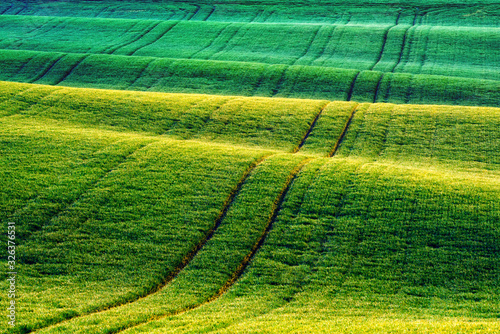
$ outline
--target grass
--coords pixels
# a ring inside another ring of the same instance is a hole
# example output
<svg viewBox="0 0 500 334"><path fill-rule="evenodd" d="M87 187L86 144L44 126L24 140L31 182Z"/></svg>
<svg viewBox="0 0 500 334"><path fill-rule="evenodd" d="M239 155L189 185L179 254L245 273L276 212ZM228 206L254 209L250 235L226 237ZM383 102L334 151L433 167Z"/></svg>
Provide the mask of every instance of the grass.
<svg viewBox="0 0 500 334"><path fill-rule="evenodd" d="M123 333L193 333L198 332L239 333L328 332L332 330L347 333L403 332L407 331L447 333L451 331L477 333L492 333L498 330L497 310L498 280L494 269L498 264L495 222L498 218L498 179L482 179L481 174L454 175L441 171L430 171L349 158L330 160L318 160L306 167L293 184L269 236L242 278L220 299L185 314L168 317L128 330Z"/></svg>
<svg viewBox="0 0 500 334"><path fill-rule="evenodd" d="M492 0L476 1L413 0L409 2L378 0L265 1L199 1L194 4L178 1L9 1L0 5L0 227L16 226L16 327L0 321L0 333L462 333L499 333L499 311L500 127L498 60L499 5ZM1 273L0 290L9 290L8 273ZM5 310L10 301L5 294L0 305ZM0 260L7 267L6 252ZM4 245L8 234L0 233Z"/></svg>
<svg viewBox="0 0 500 334"><path fill-rule="evenodd" d="M0 42L0 49L73 53L131 55L157 58L194 59L249 62L268 64L303 65L364 70L376 69L385 72L439 75L495 80L499 80L500 76L493 68L500 56L496 50L499 41L497 29L489 27L467 27L422 25L411 22L391 23L383 22L336 24L308 24L219 22L170 20L166 21L129 19L74 18L23 16L0 16L0 36L4 37Z"/></svg>
<svg viewBox="0 0 500 334"><path fill-rule="evenodd" d="M4 113L2 119L2 222L15 221L22 244L18 246L21 297L17 333L41 328L46 333L113 333L127 329L131 332L198 332L210 328L219 332L263 332L265 324L314 309L289 331L311 330L321 332L329 328L368 332L395 327L445 332L453 327L475 332L493 331L498 287L495 269L498 265L496 225L498 218L498 108L379 104L267 98L252 98L79 89L3 82L0 86ZM367 318L365 325L348 325L353 313ZM224 126L204 122L195 127L196 120L209 115ZM281 327L265 327L267 332L281 332ZM321 158L335 153L335 158Z"/></svg>
<svg viewBox="0 0 500 334"><path fill-rule="evenodd" d="M349 100L363 102L413 103L422 104L448 104L486 106L498 106L499 93L499 82L494 80L449 77L423 74L385 73L374 71L365 71L298 65L289 66L242 62L210 61L182 59L161 59L148 57L101 55L69 54L2 50L0 54L0 61L7 69L0 74L0 80L79 87L200 94L210 94L297 98L308 99ZM98 78L95 73L101 74Z"/></svg>
<svg viewBox="0 0 500 334"><path fill-rule="evenodd" d="M167 19L145 19L138 16L103 18L89 18L84 9L91 4L85 3L70 16L0 15L0 63L4 68L0 80L81 87L227 95L268 96L338 100L354 100L361 102L421 103L498 106L498 74L495 67L499 60L497 28L477 22L460 25L437 9L418 10L400 7L385 15L375 6L371 9L338 7L345 12L332 22L303 21L299 24L281 19L268 22L253 21L268 14L257 6L225 4L237 12L222 11L226 15L219 18L214 6L179 4L176 10L183 13L183 19L174 14ZM467 18L489 15L495 16L499 9L478 9L467 15L464 8L455 8L456 12ZM238 12L257 10L251 22L240 22ZM211 20L187 20L190 9L196 9L191 17L209 15ZM99 11L121 12L116 3L110 3ZM164 6L163 10L173 9L174 4ZM149 4L144 11L149 10L157 5ZM284 13L277 9L273 13Z"/></svg>

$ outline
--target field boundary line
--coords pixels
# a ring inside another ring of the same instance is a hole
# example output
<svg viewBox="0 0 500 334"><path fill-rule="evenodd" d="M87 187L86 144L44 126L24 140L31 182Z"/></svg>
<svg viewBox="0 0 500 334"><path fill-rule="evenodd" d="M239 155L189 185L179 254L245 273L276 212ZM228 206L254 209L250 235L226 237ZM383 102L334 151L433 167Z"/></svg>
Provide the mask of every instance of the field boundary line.
<svg viewBox="0 0 500 334"><path fill-rule="evenodd" d="M134 324L129 327L109 332L112 334L116 334L152 321L154 321L184 313L203 306L212 302L220 297L228 291L241 276L246 268L257 252L261 247L266 239L274 224L287 194L297 176L306 165L314 159L310 158L306 158L296 165L287 178L284 186L274 201L272 210L265 228L262 234L260 235L248 254L243 259L238 266L229 279L218 291L204 302L173 312L160 316L156 316L144 321Z"/></svg>
<svg viewBox="0 0 500 334"><path fill-rule="evenodd" d="M180 262L167 276L163 278L161 282L145 293L137 296L130 300L116 303L100 309L83 314L80 314L33 330L27 333L37 332L36 331L49 328L70 321L74 319L101 313L124 305L131 304L156 293L178 276L178 275L191 261L211 238L215 233L221 224L239 192L250 175L255 169L258 166L273 154L268 154L260 157L249 165L238 182L233 188L224 202L221 210L217 216L212 227L207 232L187 254L186 253ZM155 319L147 319L147 320L119 330L108 332L111 333L116 333ZM150 143L133 152L132 154L152 144ZM164 315L169 316L170 314Z"/></svg>
<svg viewBox="0 0 500 334"><path fill-rule="evenodd" d="M165 36L165 35L181 22L181 20L179 20L176 22L171 26L163 33L157 38L155 40L144 45L139 47L134 51L128 54L128 56L132 56L141 49L142 49L155 43ZM158 25L162 23L161 21ZM151 28L150 32L152 30ZM137 39L140 40L140 39L141 38ZM141 37L142 38L144 35Z"/></svg>
<svg viewBox="0 0 500 334"><path fill-rule="evenodd" d="M355 115L357 110L361 104L360 103L356 103L354 107L353 107L351 111L348 119L344 127L335 144L333 148L328 155L328 157L332 157L335 156L340 146L343 141L353 119Z"/></svg>
<svg viewBox="0 0 500 334"><path fill-rule="evenodd" d="M55 67L57 63L63 59L67 54L64 54L58 58L45 70L40 74L35 77L35 78L30 80L29 83L33 83L41 79L46 75Z"/></svg>
<svg viewBox="0 0 500 334"><path fill-rule="evenodd" d="M77 62L72 68L63 75L61 79L60 79L54 84L53 84L54 86L58 85L62 82L67 79L67 77L71 75L75 69L89 57L92 55L90 54L85 54L82 59Z"/></svg>
<svg viewBox="0 0 500 334"><path fill-rule="evenodd" d="M321 116L323 112L323 111L333 102L329 101L321 107L319 111L316 115L301 141L298 145L292 152L293 153L297 153L302 147L305 143L316 124L318 120Z"/></svg>

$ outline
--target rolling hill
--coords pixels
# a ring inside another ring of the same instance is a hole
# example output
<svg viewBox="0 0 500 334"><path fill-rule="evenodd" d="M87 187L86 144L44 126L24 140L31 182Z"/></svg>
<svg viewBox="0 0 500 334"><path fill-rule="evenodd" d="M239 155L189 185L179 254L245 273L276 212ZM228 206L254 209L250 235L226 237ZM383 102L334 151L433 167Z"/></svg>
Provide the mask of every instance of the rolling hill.
<svg viewBox="0 0 500 334"><path fill-rule="evenodd" d="M495 1L352 1L297 1L291 6L282 1L155 2L109 1L38 1L8 1L0 5L0 173L0 220L3 232L15 225L16 298L7 297L11 274L2 272L0 305L4 310L16 300L16 326L1 321L0 330L7 333L498 333L500 274L500 131L498 27L500 8ZM11 260L5 251L0 257L5 268ZM9 242L8 233L1 233L2 244Z"/></svg>

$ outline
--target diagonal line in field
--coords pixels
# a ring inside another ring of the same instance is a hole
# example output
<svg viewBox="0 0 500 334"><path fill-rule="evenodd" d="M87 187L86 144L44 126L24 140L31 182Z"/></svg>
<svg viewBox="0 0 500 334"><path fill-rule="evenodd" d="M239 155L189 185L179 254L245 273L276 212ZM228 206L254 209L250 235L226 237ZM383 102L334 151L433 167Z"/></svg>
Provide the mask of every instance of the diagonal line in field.
<svg viewBox="0 0 500 334"><path fill-rule="evenodd" d="M160 21L155 24L154 24L148 29L141 34L140 34L129 42L126 43L118 46L113 49L114 48L110 48L108 51L109 54L112 54L118 50L132 44L136 42L142 38L154 29L160 24L163 22L161 21Z"/></svg>
<svg viewBox="0 0 500 334"><path fill-rule="evenodd" d="M17 72L17 73L9 77L9 79L10 79L18 74L36 57L35 55L34 55L32 56L30 56L26 62L21 65L21 66Z"/></svg>
<svg viewBox="0 0 500 334"><path fill-rule="evenodd" d="M329 34L325 42L317 56L313 60L309 62L309 64L311 67L313 63L321 57L323 56L328 46L331 39L335 33L336 30L338 26L337 24L331 26L333 26L333 28Z"/></svg>
<svg viewBox="0 0 500 334"><path fill-rule="evenodd" d="M241 24L239 28L235 29L235 30L229 38L222 46L219 50L213 53L208 59L212 59L216 56L221 53L228 47L230 43L234 38L240 31L243 27L244 27L249 23L243 23L245 24Z"/></svg>
<svg viewBox="0 0 500 334"><path fill-rule="evenodd" d="M190 20L195 16L196 16L201 9L201 6L199 5L193 4L196 8L196 9L191 16L190 16L186 18L184 19L188 21Z"/></svg>
<svg viewBox="0 0 500 334"><path fill-rule="evenodd" d="M374 63L370 70L372 70L378 65L382 58L387 43L388 35L391 29L392 29L397 26L401 15L401 13L399 13L398 17L397 17L395 25L392 26L386 29L384 33L382 45L379 55L377 59Z"/></svg>
<svg viewBox="0 0 500 334"><path fill-rule="evenodd" d="M411 28L415 27L416 25L418 14L418 8L417 11L415 15L411 26L406 29L405 34L404 32L401 48L398 58L398 59L396 63L392 69L388 72L394 72L395 70L401 62L404 52L405 47L407 42L408 36L408 34Z"/></svg>
<svg viewBox="0 0 500 334"><path fill-rule="evenodd" d="M353 79L348 92L346 101L351 101L352 96L354 89L356 81L361 72L360 70L355 76Z"/></svg>
<svg viewBox="0 0 500 334"><path fill-rule="evenodd" d="M133 87L136 83L143 75L147 69L151 64L157 60L158 59L152 59L145 65L136 78L129 86L129 88Z"/></svg>
<svg viewBox="0 0 500 334"><path fill-rule="evenodd" d="M313 120L310 126L306 132L303 138L299 144L293 151L292 153L295 153L299 151L305 143L316 124L318 120L321 116L323 112L327 107L327 106L331 104L331 102L327 102L324 106L322 106L317 114Z"/></svg>
<svg viewBox="0 0 500 334"><path fill-rule="evenodd" d="M221 29L217 35L213 37L213 38L206 46L199 50L194 53L188 57L187 58L187 59L191 59L195 57L198 54L208 49L213 45L214 45L217 40L222 36L225 31L229 29L232 24L228 24L223 28Z"/></svg>
<svg viewBox="0 0 500 334"><path fill-rule="evenodd" d="M132 42L128 42L124 43L121 43L117 45L112 45L108 46L101 51L99 52L101 53L110 54L112 53L123 46L126 45L130 44ZM133 24L120 35L126 36L124 35L126 35L141 22L139 21Z"/></svg>
<svg viewBox="0 0 500 334"><path fill-rule="evenodd" d="M231 276L229 280L213 295L204 302L173 312L161 316L157 316L137 323L125 328L110 332L110 333L114 334L122 332L130 328L136 327L143 324L170 316L172 316L184 313L210 303L222 296L232 287L241 276L257 252L262 246L273 226L282 207L284 200L297 176L300 172L311 160L310 158L306 158L299 163L291 172L285 182L284 187L278 195L274 203L271 216L270 216L263 232L256 241L247 255L245 256Z"/></svg>
<svg viewBox="0 0 500 334"><path fill-rule="evenodd" d="M104 179L113 172L122 166L132 156L152 143L147 144L141 144L134 150L122 158L116 163L111 166L99 177L93 181L89 183L75 199L69 203L65 205L60 207L57 211L53 213L51 217L46 220L49 223L60 216L63 212L75 204L93 189ZM14 215L28 207L30 203L29 203L21 209L15 212ZM23 240L27 240L30 238L26 235ZM35 231L29 231L31 236ZM32 200L34 201L41 196L39 196Z"/></svg>
<svg viewBox="0 0 500 334"><path fill-rule="evenodd" d="M286 66L288 67L285 67L277 83L275 88L273 88L272 93L272 95L273 97L277 95L282 88L283 85L285 81L286 74L289 69L290 66Z"/></svg>
<svg viewBox="0 0 500 334"><path fill-rule="evenodd" d="M307 49L290 65L295 65L296 63L302 59L308 54L311 49L314 42L318 35L320 30L321 30L322 26L319 26L317 30L315 32L310 40Z"/></svg>
<svg viewBox="0 0 500 334"><path fill-rule="evenodd" d="M73 67L62 76L63 77L54 84L54 86L59 84L65 80L66 80L68 76L70 76L77 67L86 59L90 56L92 55L90 54L86 54L83 58L78 61Z"/></svg>
<svg viewBox="0 0 500 334"><path fill-rule="evenodd" d="M374 96L373 103L376 103L379 93L381 83L383 79L385 73L382 73L377 83L375 90Z"/></svg>
<svg viewBox="0 0 500 334"><path fill-rule="evenodd" d="M33 83L41 79L56 66L57 63L63 59L66 55L67 54L64 54L58 58L47 68L33 79L29 81L29 83Z"/></svg>
<svg viewBox="0 0 500 334"><path fill-rule="evenodd" d="M359 255L359 248L363 241L367 238L369 238L369 233L368 235L359 227L353 227L357 229L356 230L355 238L353 247L351 248L350 257L346 264L345 268L342 273L341 277L339 281L337 291L334 293L338 294L346 284L350 277L349 277L353 270L356 260ZM373 203L372 198L374 191L366 191L367 195L368 193L369 200L365 201L364 210L361 220L364 222L368 221L369 213ZM369 185L372 189L376 187L377 184L381 178L384 174L384 172L378 172L376 178L373 183ZM353 174L354 175L364 164L357 167ZM350 185L354 184L351 180ZM347 192L346 197L349 196Z"/></svg>
<svg viewBox="0 0 500 334"><path fill-rule="evenodd" d="M0 13L0 15L3 15L13 7L13 4L10 5L10 6L5 9L5 10Z"/></svg>
<svg viewBox="0 0 500 334"><path fill-rule="evenodd" d="M13 14L14 15L20 15L20 13L27 9L27 6L26 5L20 9L17 13Z"/></svg>
<svg viewBox="0 0 500 334"><path fill-rule="evenodd" d="M155 43L165 36L165 35L181 22L179 21L177 21L171 26L163 33L154 40L144 45L139 47L134 51L128 54L128 56L132 56L140 50Z"/></svg>
<svg viewBox="0 0 500 334"><path fill-rule="evenodd" d="M208 15L203 21L207 21L215 11L216 10L215 6L212 6L212 8L209 14Z"/></svg>
<svg viewBox="0 0 500 334"><path fill-rule="evenodd" d="M73 319L96 314L102 313L111 309L136 302L149 296L157 292L177 277L180 272L185 268L204 246L213 236L226 216L228 211L231 207L235 199L241 190L242 187L252 172L266 159L273 154L269 154L263 156L251 163L241 178L232 190L225 201L221 210L215 220L212 228L207 231L204 237L186 254L178 265L157 285L145 293L130 300L111 305L106 308L83 314L74 316L58 322L53 323L47 326L41 327L31 331L33 332L67 322ZM117 331L107 332L110 333L116 333L141 324L150 321L150 319L134 324L128 327L123 328ZM113 169L114 171L118 166Z"/></svg>
<svg viewBox="0 0 500 334"><path fill-rule="evenodd" d="M357 110L360 105L358 102L353 108L346 123L333 148L330 152L328 156L331 157L335 156L340 146L343 141L353 119Z"/></svg>
<svg viewBox="0 0 500 334"><path fill-rule="evenodd" d="M94 18L98 18L99 16L100 15L104 13L105 11L109 9L109 6L105 6L105 7L95 14Z"/></svg>

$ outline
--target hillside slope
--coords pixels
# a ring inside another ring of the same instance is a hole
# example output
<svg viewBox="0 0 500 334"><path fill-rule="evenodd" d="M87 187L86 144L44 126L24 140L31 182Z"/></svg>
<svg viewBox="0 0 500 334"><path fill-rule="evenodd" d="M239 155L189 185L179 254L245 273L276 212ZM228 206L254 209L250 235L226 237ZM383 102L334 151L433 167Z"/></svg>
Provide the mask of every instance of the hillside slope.
<svg viewBox="0 0 500 334"><path fill-rule="evenodd" d="M499 48L500 5L498 1L398 0L191 1L41 0L0 2L0 211L1 241L5 246L15 229L15 255L12 246L0 254L0 263L11 271L0 272L0 306L3 310L16 301L16 326L0 320L0 333L422 333L500 333L500 99ZM6 294L14 285L16 297Z"/></svg>
<svg viewBox="0 0 500 334"><path fill-rule="evenodd" d="M148 322L180 313L191 319L201 312L211 321L190 328L196 333L206 326L230 331L262 330L261 315L269 313L267 321L280 322L283 312L293 314L311 308L316 311L289 330L310 330L313 323L330 329L333 323L317 320L325 312L339 313L336 326L344 326L353 312L376 318L387 309L403 328L421 327L446 331L456 325L476 330L497 328L487 320L496 317L498 285L499 158L499 108L404 105L150 93L67 88L2 82L2 163L5 167L2 188L2 222L15 221L18 229L22 295L19 299L23 314L18 331L48 327L40 332L110 333L130 327L148 332L157 327L181 332L176 321ZM221 319L220 305L235 305L245 310ZM437 328L427 321L440 318ZM454 317L454 326L445 317ZM380 319L382 327L391 325Z"/></svg>

